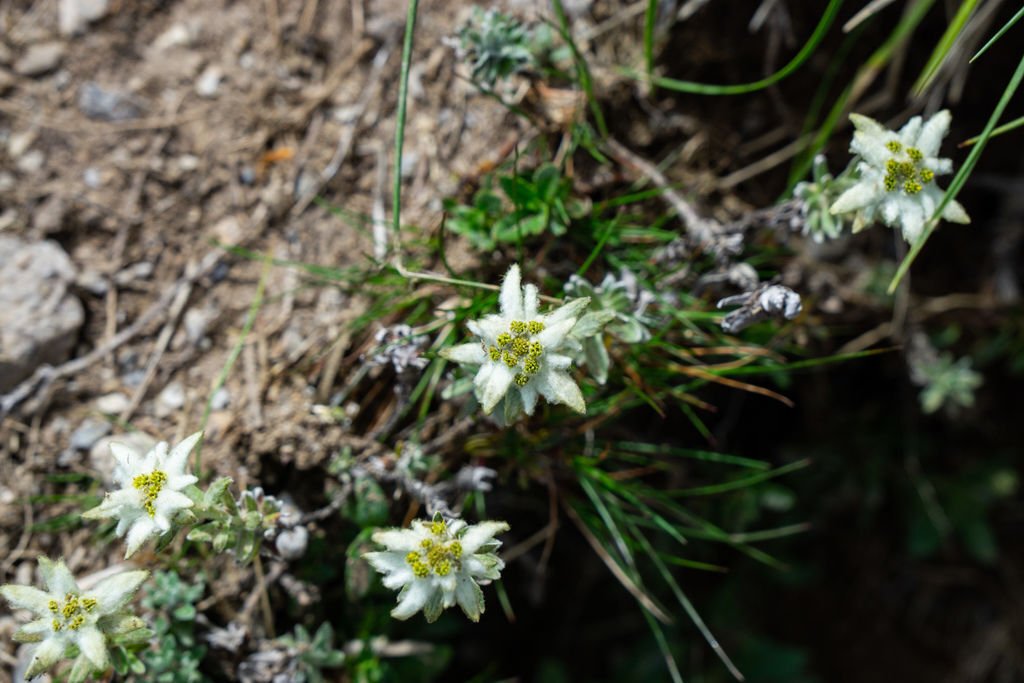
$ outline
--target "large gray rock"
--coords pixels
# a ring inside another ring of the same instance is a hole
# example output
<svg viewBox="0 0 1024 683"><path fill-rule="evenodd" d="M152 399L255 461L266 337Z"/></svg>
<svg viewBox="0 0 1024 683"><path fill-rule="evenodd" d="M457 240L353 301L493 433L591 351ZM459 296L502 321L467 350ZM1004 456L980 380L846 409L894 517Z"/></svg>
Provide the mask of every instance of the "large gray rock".
<svg viewBox="0 0 1024 683"><path fill-rule="evenodd" d="M50 240L30 243L15 237L0 235L0 392L8 391L42 364L57 364L67 359L75 344L78 332L84 320L84 312L81 303L68 289L75 276L75 270L68 255L57 243Z"/></svg>

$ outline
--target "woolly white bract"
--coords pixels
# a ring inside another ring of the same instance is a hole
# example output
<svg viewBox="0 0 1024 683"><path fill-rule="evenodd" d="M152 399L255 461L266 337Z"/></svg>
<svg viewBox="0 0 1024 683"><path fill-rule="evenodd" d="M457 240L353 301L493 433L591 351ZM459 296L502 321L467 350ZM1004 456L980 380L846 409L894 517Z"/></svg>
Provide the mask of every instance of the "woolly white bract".
<svg viewBox="0 0 1024 683"><path fill-rule="evenodd" d="M914 117L897 132L891 131L869 117L851 113L850 118L857 129L849 150L859 156L856 168L860 178L837 199L830 210L833 215L855 212L853 227L855 233L878 218L890 227L899 227L907 242L914 243L923 232L926 220L931 219L945 192L935 183L935 176L952 173L952 160L937 157L942 140L948 131L952 115L944 109L924 122L920 116ZM950 201L940 217L953 222L970 223L969 216L957 201Z"/></svg>
<svg viewBox="0 0 1024 683"><path fill-rule="evenodd" d="M39 569L46 587L45 591L33 587L9 584L0 586L0 594L13 608L31 611L36 618L18 629L12 637L19 642L38 643L25 675L27 680L43 673L64 657L70 646L76 646L79 652L70 676L70 681L83 681L95 671L105 671L110 665L107 637L121 636L145 627L144 621L124 610L135 592L149 574L143 570L121 572L102 581L89 591L82 591L63 561L54 562L45 557L38 557Z"/></svg>
<svg viewBox="0 0 1024 683"><path fill-rule="evenodd" d="M539 314L538 289L533 285L522 286L519 266L514 264L509 269L502 284L499 298L500 314L492 314L468 323L468 328L480 341L446 348L440 353L445 359L479 368L474 380L475 395L487 415L505 398L506 403L503 415L507 421L516 418L520 407L529 415L533 415L539 395L552 403L561 403L580 413L585 413L586 406L580 389L567 371L572 361L569 334L589 303L589 298L574 299L546 314Z"/></svg>
<svg viewBox="0 0 1024 683"><path fill-rule="evenodd" d="M484 610L484 598L480 586L499 578L505 563L494 553L501 544L494 536L510 529L506 522L486 521L471 526L460 520L447 522L436 516L434 521L414 520L410 529L389 529L376 532L371 539L386 550L366 553L362 556L383 576L382 583L389 588L399 591L398 604L390 615L401 620L408 619L422 609L428 622L436 621L443 610L457 603L469 619L476 622Z"/></svg>
<svg viewBox="0 0 1024 683"><path fill-rule="evenodd" d="M126 536L126 558L135 553L147 539L168 532L178 512L192 506L194 501L180 491L186 487L197 482L197 477L185 472L188 456L203 433L198 432L185 439L168 452L168 444L162 441L144 455L121 443L111 443L111 452L116 461L114 480L121 488L108 494L100 505L84 513L83 517L92 519L115 518L119 521L115 532L120 536Z"/></svg>

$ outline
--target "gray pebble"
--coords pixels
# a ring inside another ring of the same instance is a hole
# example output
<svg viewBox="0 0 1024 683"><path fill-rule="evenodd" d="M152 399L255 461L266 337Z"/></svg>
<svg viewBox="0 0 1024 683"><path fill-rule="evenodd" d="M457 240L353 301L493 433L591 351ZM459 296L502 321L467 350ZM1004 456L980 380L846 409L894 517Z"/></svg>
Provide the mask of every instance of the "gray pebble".
<svg viewBox="0 0 1024 683"><path fill-rule="evenodd" d="M90 449L96 442L111 431L110 425L107 421L91 418L87 418L81 424L72 434L70 438L70 448L81 451Z"/></svg>
<svg viewBox="0 0 1024 683"><path fill-rule="evenodd" d="M15 64L14 71L20 75L32 77L43 75L57 68L65 52L65 44L55 41L43 43L38 43L30 46Z"/></svg>

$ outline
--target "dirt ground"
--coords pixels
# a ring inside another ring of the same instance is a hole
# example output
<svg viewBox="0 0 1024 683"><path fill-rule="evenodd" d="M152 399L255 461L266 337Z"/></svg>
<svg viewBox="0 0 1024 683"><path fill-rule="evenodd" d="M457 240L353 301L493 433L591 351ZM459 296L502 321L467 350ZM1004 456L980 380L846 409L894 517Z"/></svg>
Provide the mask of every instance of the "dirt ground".
<svg viewBox="0 0 1024 683"><path fill-rule="evenodd" d="M333 267L351 266L373 253L372 220L338 218L311 200L319 194L356 216L381 217L391 198L383 180L390 177L398 74L406 6L397 0L113 1L104 16L70 36L60 33L58 1L0 2L0 232L30 241L54 240L67 251L76 271L72 288L86 314L70 357L91 359L53 382L33 383L3 420L0 449L0 582L29 583L37 554L64 555L73 573L88 572L120 562L118 545L102 551L86 541L92 530L52 533L33 529L79 504L27 505L24 493L74 496L79 490L47 479L53 473L104 471L104 413L141 432L174 442L196 429L212 387L238 340L264 268L260 262L230 254L217 245L238 246L279 259ZM313 286L292 268L265 270L266 300L210 416L203 458L217 473L234 476L241 486L266 477L264 462L300 469L313 467L342 444L342 430L319 419L312 408L336 390L365 349L364 339L349 339L344 326L365 309L365 299L333 287ZM456 76L453 51L442 42L468 7L437 0L420 3L403 169L406 221L435 222L440 198L452 194L517 131L498 105L473 94L471 86ZM8 638L15 621L7 614L0 621L4 670L16 660ZM252 582L252 576L227 567L223 585ZM25 62L39 45L47 52L36 64Z"/></svg>

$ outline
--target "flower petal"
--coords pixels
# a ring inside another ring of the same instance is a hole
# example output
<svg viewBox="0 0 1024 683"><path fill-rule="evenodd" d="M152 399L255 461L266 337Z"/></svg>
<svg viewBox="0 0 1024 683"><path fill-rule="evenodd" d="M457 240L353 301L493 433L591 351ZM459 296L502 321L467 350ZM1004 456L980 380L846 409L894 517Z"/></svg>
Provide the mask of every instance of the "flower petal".
<svg viewBox="0 0 1024 683"><path fill-rule="evenodd" d="M484 521L477 524L469 526L459 540L462 546L463 555L473 555L486 543L492 540L495 535L508 531L510 527L506 522L498 521Z"/></svg>
<svg viewBox="0 0 1024 683"><path fill-rule="evenodd" d="M43 616L50 614L48 606L52 596L43 591L32 587L10 584L0 586L0 595L10 604L12 608L29 610L38 615Z"/></svg>
<svg viewBox="0 0 1024 683"><path fill-rule="evenodd" d="M414 531L407 529L394 528L377 531L372 536L372 540L376 543L382 545L390 551L400 553L406 553L410 551L419 549L420 535Z"/></svg>
<svg viewBox="0 0 1024 683"><path fill-rule="evenodd" d="M521 284L521 276L518 264L513 264L507 272L501 287L499 298L500 310L503 318L515 320L522 319L524 314L523 295Z"/></svg>
<svg viewBox="0 0 1024 683"><path fill-rule="evenodd" d="M491 346L496 345L497 336L502 333L508 331L509 327L509 320L497 315L491 314L479 320L467 322L467 327L472 333L480 338L486 345Z"/></svg>
<svg viewBox="0 0 1024 683"><path fill-rule="evenodd" d="M538 288L532 284L526 284L523 289L524 317L527 320L532 320L538 317L539 297Z"/></svg>
<svg viewBox="0 0 1024 683"><path fill-rule="evenodd" d="M154 502L154 507L158 516L161 515L170 517L179 510L192 507L194 503L188 496L169 488L165 487L158 495Z"/></svg>
<svg viewBox="0 0 1024 683"><path fill-rule="evenodd" d="M11 638L16 642L23 643L32 643L41 641L45 635L51 632L52 615L48 614L48 616L31 621L25 624L15 631Z"/></svg>
<svg viewBox="0 0 1024 683"><path fill-rule="evenodd" d="M538 398L538 393L532 382L530 382L519 390L523 405L523 408L527 415L533 415Z"/></svg>
<svg viewBox="0 0 1024 683"><path fill-rule="evenodd" d="M80 629L77 634L76 641L82 653L92 663L96 670L105 671L109 665L109 659L104 637L100 631L93 626L88 626Z"/></svg>
<svg viewBox="0 0 1024 683"><path fill-rule="evenodd" d="M44 672L55 664L63 655L65 648L65 644L62 639L54 638L48 638L42 642L35 650L33 656L25 673L25 680L33 678Z"/></svg>
<svg viewBox="0 0 1024 683"><path fill-rule="evenodd" d="M126 559L130 557L153 535L158 535L159 531L153 518L146 516L139 516L132 524L127 534L126 541Z"/></svg>
<svg viewBox="0 0 1024 683"><path fill-rule="evenodd" d="M129 476L137 470L142 459L142 455L126 444L119 442L111 442L109 446L112 455L119 466L124 469Z"/></svg>
<svg viewBox="0 0 1024 683"><path fill-rule="evenodd" d="M482 365L488 358L483 346L479 343L469 343L445 348L440 351L441 357L453 362L461 364L478 365Z"/></svg>
<svg viewBox="0 0 1024 683"><path fill-rule="evenodd" d="M873 184L869 184L862 181L849 188L834 202L830 208L830 213L834 215L858 210L874 202L878 199L879 193Z"/></svg>
<svg viewBox="0 0 1024 683"><path fill-rule="evenodd" d="M582 315L590 302L590 297L582 297L569 301L547 314L543 319L548 326L570 319L574 321Z"/></svg>
<svg viewBox="0 0 1024 683"><path fill-rule="evenodd" d="M433 584L427 580L416 580L405 588L399 595L399 603L391 612L391 616L400 620L406 620L422 609L434 592Z"/></svg>
<svg viewBox="0 0 1024 683"><path fill-rule="evenodd" d="M513 373L505 364L492 363L485 366L492 369L485 380L476 386L478 399L485 414L490 414L498 403L506 394L513 381Z"/></svg>
<svg viewBox="0 0 1024 683"><path fill-rule="evenodd" d="M921 129L916 140L916 147L927 157L935 157L938 153L943 139L948 132L952 118L949 110L942 110L931 116Z"/></svg>
<svg viewBox="0 0 1024 683"><path fill-rule="evenodd" d="M134 570L119 573L102 581L93 589L88 594L97 600L98 614L102 616L118 611L130 602L134 594L150 574L145 570Z"/></svg>
<svg viewBox="0 0 1024 683"><path fill-rule="evenodd" d="M170 476L180 475L185 472L188 457L203 435L203 431L199 431L191 435L183 440L172 449L164 462L163 470Z"/></svg>
<svg viewBox="0 0 1024 683"><path fill-rule="evenodd" d="M970 218L962 205L955 200L951 200L945 207L942 214L942 218L955 223L966 224L970 224Z"/></svg>
<svg viewBox="0 0 1024 683"><path fill-rule="evenodd" d="M906 146L917 147L923 119L919 116L914 116L899 130L897 134L899 138Z"/></svg>
<svg viewBox="0 0 1024 683"><path fill-rule="evenodd" d="M374 551L363 554L363 558L377 571L384 574L389 574L408 567L404 556L408 553L389 551Z"/></svg>
<svg viewBox="0 0 1024 683"><path fill-rule="evenodd" d="M563 371L547 368L537 377L537 389L549 402L564 404L580 414L586 414L586 405L580 389L571 377Z"/></svg>
<svg viewBox="0 0 1024 683"><path fill-rule="evenodd" d="M54 562L41 555L38 559L40 573L49 593L63 596L67 593L79 593L78 588L73 576L63 561L59 560Z"/></svg>

